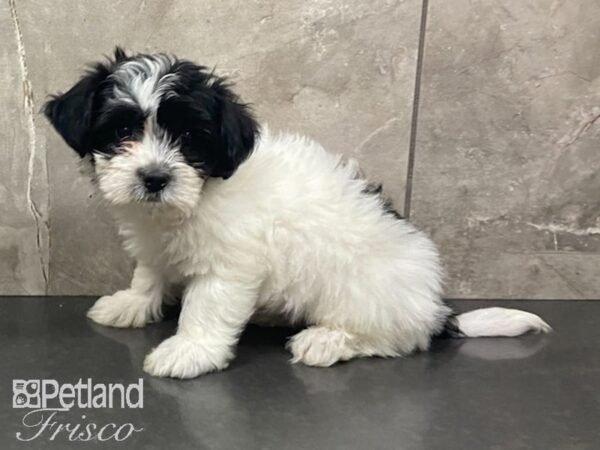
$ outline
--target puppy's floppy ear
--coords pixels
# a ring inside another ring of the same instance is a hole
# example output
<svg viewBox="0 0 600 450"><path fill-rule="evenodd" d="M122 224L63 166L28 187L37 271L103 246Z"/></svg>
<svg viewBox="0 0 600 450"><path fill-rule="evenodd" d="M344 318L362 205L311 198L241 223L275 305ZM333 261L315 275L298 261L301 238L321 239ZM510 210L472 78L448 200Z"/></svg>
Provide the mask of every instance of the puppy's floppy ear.
<svg viewBox="0 0 600 450"><path fill-rule="evenodd" d="M213 171L212 176L227 179L235 172L238 167L249 155L253 149L258 133L259 127L248 106L238 102L236 97L230 94L229 95L221 96L219 100L219 116L220 126L219 131L222 148L222 152L219 156L219 160L217 165Z"/></svg>
<svg viewBox="0 0 600 450"><path fill-rule="evenodd" d="M72 148L82 157L91 150L86 140L91 124L96 94L101 85L111 72L110 67L115 63L111 61L107 64L99 63L94 65L70 90L63 94L56 95L44 105L43 112L50 122L67 143ZM115 51L115 62L127 56L118 46Z"/></svg>
<svg viewBox="0 0 600 450"><path fill-rule="evenodd" d="M129 58L128 57L125 51L122 47L118 46L116 46L113 53L114 55L114 59L115 63L119 63Z"/></svg>

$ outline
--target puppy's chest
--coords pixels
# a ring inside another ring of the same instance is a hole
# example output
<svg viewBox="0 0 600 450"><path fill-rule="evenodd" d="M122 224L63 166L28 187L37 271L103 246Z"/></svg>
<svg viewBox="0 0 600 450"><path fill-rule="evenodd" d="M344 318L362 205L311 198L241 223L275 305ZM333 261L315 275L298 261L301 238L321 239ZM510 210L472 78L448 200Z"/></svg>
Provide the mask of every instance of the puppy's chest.
<svg viewBox="0 0 600 450"><path fill-rule="evenodd" d="M131 248L134 258L159 269L166 276L175 282L180 282L191 276L203 275L211 271L211 267L218 259L218 252L214 247L215 239L207 236L207 231L198 227L163 228L146 226L132 231L126 238L126 246Z"/></svg>

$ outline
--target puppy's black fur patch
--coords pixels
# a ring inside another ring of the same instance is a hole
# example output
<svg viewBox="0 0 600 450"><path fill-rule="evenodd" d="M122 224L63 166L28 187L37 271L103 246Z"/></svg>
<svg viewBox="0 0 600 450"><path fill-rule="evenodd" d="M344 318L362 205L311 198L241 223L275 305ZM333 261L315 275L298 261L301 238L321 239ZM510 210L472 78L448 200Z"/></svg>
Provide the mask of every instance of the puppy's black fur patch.
<svg viewBox="0 0 600 450"><path fill-rule="evenodd" d="M447 317L442 329L439 333L434 336L440 338L454 338L452 339L460 338L464 338L465 334L460 330L459 325L457 318L457 313L453 313Z"/></svg>
<svg viewBox="0 0 600 450"><path fill-rule="evenodd" d="M92 144L89 140L89 132L93 122L97 116L97 105L98 101L97 94L112 71L116 61L110 61L106 63L98 63L92 66L76 84L66 93L53 96L43 107L44 114L69 146L75 150L82 157L86 156L92 149Z"/></svg>
<svg viewBox="0 0 600 450"><path fill-rule="evenodd" d="M363 193L367 195L371 195L380 197L382 208L385 214L389 214L400 220L405 218L394 208L392 200L388 198L383 195L383 187L382 183L370 183L363 189Z"/></svg>
<svg viewBox="0 0 600 450"><path fill-rule="evenodd" d="M259 131L259 127L248 105L241 103L230 87L225 78L217 76L206 68L188 61L162 55L169 61L165 74L173 74L169 89L162 93L157 113L157 119L164 137L180 144L182 153L189 164L194 167L204 176L229 178L252 151ZM104 62L94 64L74 86L65 93L53 96L43 107L43 112L65 141L82 157L102 153L106 158L118 151L122 141L133 141L141 139L148 112L133 102L120 103L114 96L116 81L112 75L121 65L130 61L152 59L152 55L140 54L129 56L117 46L113 57Z"/></svg>

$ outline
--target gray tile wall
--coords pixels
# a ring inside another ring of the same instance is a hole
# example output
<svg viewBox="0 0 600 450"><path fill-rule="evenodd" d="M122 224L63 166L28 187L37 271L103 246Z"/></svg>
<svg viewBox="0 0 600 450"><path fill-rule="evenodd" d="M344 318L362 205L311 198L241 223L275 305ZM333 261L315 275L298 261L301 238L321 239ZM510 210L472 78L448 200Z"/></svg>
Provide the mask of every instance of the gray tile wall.
<svg viewBox="0 0 600 450"><path fill-rule="evenodd" d="M70 87L85 63L111 51L116 43L138 52L168 51L213 67L234 79L243 98L253 103L259 116L272 128L299 131L315 137L332 151L358 158L370 177L383 181L388 195L439 243L447 267L447 296L474 298L598 298L599 203L600 67L600 5L593 0L574 3L531 0L429 2L426 29L422 29L422 0L318 0L218 1L162 0L82 2L78 0L5 0L0 6L1 93L0 135L0 294L104 294L126 285L132 266L120 249L113 224L87 181L77 171L76 159L38 113L46 95ZM415 84L420 90L418 121L413 113Z"/></svg>
<svg viewBox="0 0 600 450"><path fill-rule="evenodd" d="M447 295L455 297L546 298L600 298L600 1L563 2L547 0L523 1L510 0L488 1L455 0L451 2L432 1L429 8L412 195L412 220L429 232L442 249L447 271Z"/></svg>

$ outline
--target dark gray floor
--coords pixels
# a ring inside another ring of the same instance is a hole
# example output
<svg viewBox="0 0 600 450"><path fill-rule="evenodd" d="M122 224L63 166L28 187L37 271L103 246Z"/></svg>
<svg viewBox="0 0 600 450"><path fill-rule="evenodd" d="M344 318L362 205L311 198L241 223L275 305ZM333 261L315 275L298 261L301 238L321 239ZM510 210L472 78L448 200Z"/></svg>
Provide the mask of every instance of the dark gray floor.
<svg viewBox="0 0 600 450"><path fill-rule="evenodd" d="M600 449L600 302L453 302L458 311L491 304L519 307L541 314L556 330L550 335L503 339L436 340L431 351L396 360L364 359L324 369L290 365L283 345L291 330L250 328L242 338L237 358L227 371L188 381L157 379L146 376L141 370L143 355L174 331L175 319L140 330L115 330L94 325L83 315L94 299L68 298L5 298L0 300L0 328L2 360L0 371L0 448L87 448L91 445L112 448L178 449L183 448L232 449L475 449ZM12 408L12 379L52 379L68 384L92 377L94 382L129 383L144 378L144 409L119 409L71 410L56 416L56 423L132 424L145 429L122 443L69 443L66 433L49 442L49 431L27 444L16 441L16 432L30 438L39 427L26 427L21 423L27 410Z"/></svg>

